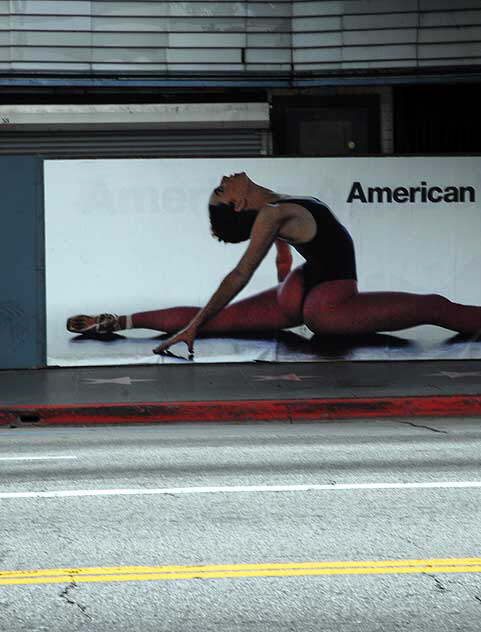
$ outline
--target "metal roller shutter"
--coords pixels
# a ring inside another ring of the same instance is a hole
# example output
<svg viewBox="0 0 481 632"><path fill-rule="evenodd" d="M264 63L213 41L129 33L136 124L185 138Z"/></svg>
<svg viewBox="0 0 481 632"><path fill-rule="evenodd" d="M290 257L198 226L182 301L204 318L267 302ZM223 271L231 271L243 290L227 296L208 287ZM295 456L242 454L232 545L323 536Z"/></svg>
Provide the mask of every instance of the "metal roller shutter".
<svg viewBox="0 0 481 632"><path fill-rule="evenodd" d="M234 129L224 130L220 129L157 130L153 129L139 130L120 130L62 130L40 131L2 131L0 138L0 154L38 154L50 157L129 157L166 156L170 157L193 156L251 156L266 154L266 131L258 129Z"/></svg>

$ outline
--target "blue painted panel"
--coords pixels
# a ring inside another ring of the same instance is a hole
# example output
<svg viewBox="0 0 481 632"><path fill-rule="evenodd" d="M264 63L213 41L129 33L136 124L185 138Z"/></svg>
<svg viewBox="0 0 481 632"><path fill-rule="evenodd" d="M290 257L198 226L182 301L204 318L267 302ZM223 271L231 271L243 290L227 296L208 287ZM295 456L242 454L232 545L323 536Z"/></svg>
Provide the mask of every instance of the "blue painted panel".
<svg viewBox="0 0 481 632"><path fill-rule="evenodd" d="M43 193L43 167L41 158L30 156L0 156L1 222L0 247L0 368L31 368L45 365L45 285L44 262Z"/></svg>

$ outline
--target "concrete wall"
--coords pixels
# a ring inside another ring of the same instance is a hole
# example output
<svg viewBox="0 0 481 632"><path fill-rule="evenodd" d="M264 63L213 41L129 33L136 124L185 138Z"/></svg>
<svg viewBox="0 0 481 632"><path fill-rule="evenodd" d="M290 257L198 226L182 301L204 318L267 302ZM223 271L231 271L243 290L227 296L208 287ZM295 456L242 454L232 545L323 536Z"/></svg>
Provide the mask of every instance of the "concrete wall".
<svg viewBox="0 0 481 632"><path fill-rule="evenodd" d="M325 71L468 66L481 63L481 6L479 0L382 0L321 0L260 2L240 0L182 2L70 0L63 2L48 0L0 0L0 72L67 73L179 73L237 71L244 73L255 71Z"/></svg>

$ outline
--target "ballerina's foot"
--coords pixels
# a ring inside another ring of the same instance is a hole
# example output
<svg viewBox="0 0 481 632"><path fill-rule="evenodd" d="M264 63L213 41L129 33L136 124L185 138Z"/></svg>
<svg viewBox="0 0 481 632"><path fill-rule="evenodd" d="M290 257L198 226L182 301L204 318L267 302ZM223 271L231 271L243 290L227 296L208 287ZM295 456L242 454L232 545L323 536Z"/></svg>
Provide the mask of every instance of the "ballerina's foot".
<svg viewBox="0 0 481 632"><path fill-rule="evenodd" d="M107 313L94 316L84 315L79 315L73 316L67 319L66 327L68 331L78 334L91 335L97 335L110 334L121 329L120 328L119 317L114 314L109 314Z"/></svg>

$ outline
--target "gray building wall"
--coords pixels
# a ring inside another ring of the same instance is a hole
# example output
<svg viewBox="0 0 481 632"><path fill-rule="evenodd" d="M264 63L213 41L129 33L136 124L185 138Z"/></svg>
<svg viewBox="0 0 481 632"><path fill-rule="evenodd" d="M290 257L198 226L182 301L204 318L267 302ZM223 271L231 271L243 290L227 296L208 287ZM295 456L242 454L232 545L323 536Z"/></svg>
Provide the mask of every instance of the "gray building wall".
<svg viewBox="0 0 481 632"><path fill-rule="evenodd" d="M0 0L0 73L68 73L87 74L124 73L128 75L160 73L291 72L297 73L461 66L470 66L481 63L481 4L479 0L280 0L274 2L242 0L167 2L158 1L38 0Z"/></svg>

